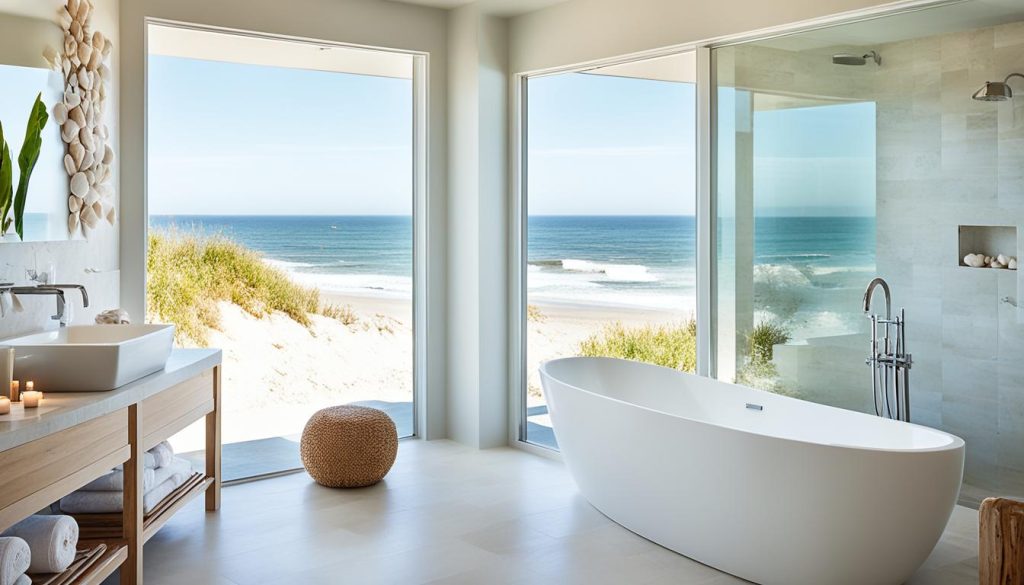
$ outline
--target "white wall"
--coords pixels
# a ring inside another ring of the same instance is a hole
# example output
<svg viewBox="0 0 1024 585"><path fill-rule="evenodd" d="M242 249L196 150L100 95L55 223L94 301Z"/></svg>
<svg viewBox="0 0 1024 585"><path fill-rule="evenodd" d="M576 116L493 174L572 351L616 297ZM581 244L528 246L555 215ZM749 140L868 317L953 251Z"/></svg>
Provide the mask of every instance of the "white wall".
<svg viewBox="0 0 1024 585"><path fill-rule="evenodd" d="M81 300L68 293L74 304L73 318L75 323L90 323L97 311L119 306L118 241L117 228L105 227L96 232L90 241L60 241L41 243L0 243L0 279L24 279L26 268L44 267L52 262L59 280L87 285L91 298L91 307L86 309L81 308ZM118 27L119 9L118 0L93 0L95 7L93 18L93 28L102 32L113 41L115 50L111 58L113 77L111 81L111 95L106 118L110 126L114 150L120 154L119 146L118 91L120 77L118 73L119 51ZM45 325L54 326L49 318L56 311L53 297L26 296L22 298L25 312L0 318L0 338L38 330ZM0 0L0 13L7 9L8 0ZM114 189L117 194L119 189L115 167Z"/></svg>
<svg viewBox="0 0 1024 585"><path fill-rule="evenodd" d="M448 258L449 275L448 416L448 435L454 440L477 447L491 447L507 444L507 382L508 362L506 316L507 294L507 155L507 57L506 20L483 14L477 4L453 10L449 16L449 226L450 230Z"/></svg>
<svg viewBox="0 0 1024 585"><path fill-rule="evenodd" d="M428 53L428 199L427 204L428 250L446 250L446 75L447 13L442 10L375 0L204 0L130 0L123 3L121 13L122 73L123 78L121 115L124 122L121 178L125 195L122 199L122 232L121 265L125 268L121 289L126 308L140 315L144 311L145 231L145 63L145 18L156 18L219 27ZM446 342L445 293L446 287L445 254L433 253L428 266L427 347L427 388L438 395L427 397L430 425L419 432L430 439L444 435L444 350Z"/></svg>
<svg viewBox="0 0 1024 585"><path fill-rule="evenodd" d="M879 0L722 0L713 3L673 0L572 0L558 5L511 19L509 59L513 72L526 72L581 63L653 49L691 43L720 36L739 34L755 30L882 4Z"/></svg>

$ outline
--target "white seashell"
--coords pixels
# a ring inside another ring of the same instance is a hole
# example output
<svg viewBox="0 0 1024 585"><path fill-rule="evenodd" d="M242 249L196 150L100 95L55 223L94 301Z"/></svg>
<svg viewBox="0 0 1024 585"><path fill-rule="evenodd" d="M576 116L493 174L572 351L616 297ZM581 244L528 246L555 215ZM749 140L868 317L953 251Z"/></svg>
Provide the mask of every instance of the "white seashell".
<svg viewBox="0 0 1024 585"><path fill-rule="evenodd" d="M64 50L65 56L71 59L76 58L78 49L77 42L71 34L66 34L64 41Z"/></svg>
<svg viewBox="0 0 1024 585"><path fill-rule="evenodd" d="M964 258L964 264L971 267L982 267L985 265L984 260L982 256L977 254L967 254Z"/></svg>
<svg viewBox="0 0 1024 585"><path fill-rule="evenodd" d="M998 269L1005 268L1005 265L999 262L995 259L994 259L989 263L989 267Z"/></svg>
<svg viewBox="0 0 1024 585"><path fill-rule="evenodd" d="M86 116L82 110L80 106L69 109L67 113L67 118L75 122L81 128L87 126L87 121Z"/></svg>
<svg viewBox="0 0 1024 585"><path fill-rule="evenodd" d="M84 96L81 101L81 106L84 112L88 115L92 108L92 104L91 100Z"/></svg>
<svg viewBox="0 0 1024 585"><path fill-rule="evenodd" d="M95 155L89 151L83 146L84 154L81 162L79 166L79 170L83 172L87 170L92 168L95 162Z"/></svg>
<svg viewBox="0 0 1024 585"><path fill-rule="evenodd" d="M112 148L109 144L105 146L102 161L104 165L109 165L113 163L114 159L114 153Z"/></svg>
<svg viewBox="0 0 1024 585"><path fill-rule="evenodd" d="M68 30L76 42L81 42L84 38L81 24L77 19L72 22Z"/></svg>
<svg viewBox="0 0 1024 585"><path fill-rule="evenodd" d="M79 86L79 79L76 73L72 73L67 80L67 84L73 89L77 90Z"/></svg>
<svg viewBox="0 0 1024 585"><path fill-rule="evenodd" d="M71 71L72 65L71 61L68 59L62 59L62 71L64 75L65 79L69 76Z"/></svg>
<svg viewBox="0 0 1024 585"><path fill-rule="evenodd" d="M984 255L986 256L983 256L985 265L990 264L991 264L993 260L994 259L990 256Z"/></svg>
<svg viewBox="0 0 1024 585"><path fill-rule="evenodd" d="M93 139L93 135L91 131L86 127L80 128L79 136L82 144L88 152L95 152L95 145Z"/></svg>
<svg viewBox="0 0 1024 585"><path fill-rule="evenodd" d="M79 135L80 127L74 120L68 119L62 126L61 130L62 138L65 143L71 143L74 137Z"/></svg>
<svg viewBox="0 0 1024 585"><path fill-rule="evenodd" d="M102 182L95 187L95 188L101 199L111 199L113 196L113 190L111 186L107 183L102 183Z"/></svg>
<svg viewBox="0 0 1024 585"><path fill-rule="evenodd" d="M68 118L69 109L63 102L59 102L54 105L52 113L55 121L58 125L63 125Z"/></svg>
<svg viewBox="0 0 1024 585"><path fill-rule="evenodd" d="M91 90L93 86L93 81L92 74L83 67L79 69L77 76L79 82L79 86L86 90Z"/></svg>
<svg viewBox="0 0 1024 585"><path fill-rule="evenodd" d="M94 49L89 61L86 65L86 68L91 71L98 71L98 70L102 64L102 53L99 51Z"/></svg>
<svg viewBox="0 0 1024 585"><path fill-rule="evenodd" d="M83 146L79 143L71 143L68 147L68 152L72 157L75 163L75 168L80 168L83 159L86 152Z"/></svg>
<svg viewBox="0 0 1024 585"><path fill-rule="evenodd" d="M67 0L66 10L72 18L76 18L80 9L81 5L81 0Z"/></svg>
<svg viewBox="0 0 1024 585"><path fill-rule="evenodd" d="M1018 266L1018 262L1016 258L1014 257L1010 257L1007 266L1010 270L1017 270Z"/></svg>
<svg viewBox="0 0 1024 585"><path fill-rule="evenodd" d="M97 219L97 221L105 215L105 210L102 203L98 200L91 204L91 206L94 215Z"/></svg>
<svg viewBox="0 0 1024 585"><path fill-rule="evenodd" d="M70 234L73 235L78 231L80 225L79 214L77 213L71 213L68 217L68 229Z"/></svg>
<svg viewBox="0 0 1024 585"><path fill-rule="evenodd" d="M84 204L87 206L92 206L99 201L100 197L99 193L95 189L90 189L88 193L84 198Z"/></svg>
<svg viewBox="0 0 1024 585"><path fill-rule="evenodd" d="M60 70L62 66L62 58L57 49L50 45L46 45L43 51L43 57L52 70Z"/></svg>
<svg viewBox="0 0 1024 585"><path fill-rule="evenodd" d="M89 0L81 0L79 10L76 16L77 20L84 24L88 22L89 17L92 11L92 6Z"/></svg>
<svg viewBox="0 0 1024 585"><path fill-rule="evenodd" d="M103 34L99 31L95 31L92 37L91 42L95 50L102 53L106 40Z"/></svg>
<svg viewBox="0 0 1024 585"><path fill-rule="evenodd" d="M112 168L109 166L105 166L103 172L100 182L106 184L112 177Z"/></svg>
<svg viewBox="0 0 1024 585"><path fill-rule="evenodd" d="M113 49L113 45L108 38L103 48L102 52L104 59L108 58L111 54Z"/></svg>
<svg viewBox="0 0 1024 585"><path fill-rule="evenodd" d="M104 64L100 64L97 69L101 77L104 81L109 82L111 78L111 71L108 65Z"/></svg>
<svg viewBox="0 0 1024 585"><path fill-rule="evenodd" d="M105 217L109 225L114 225L116 221L116 209L114 206L110 206L106 213Z"/></svg>
<svg viewBox="0 0 1024 585"><path fill-rule="evenodd" d="M1008 257L1002 254L998 254L996 258L996 259L999 263L1004 265L1008 264Z"/></svg>
<svg viewBox="0 0 1024 585"><path fill-rule="evenodd" d="M85 174L90 186L90 187L96 184L96 180L95 173L90 170L91 171L85 171Z"/></svg>
<svg viewBox="0 0 1024 585"><path fill-rule="evenodd" d="M79 212L80 216L81 223L89 227L94 227L96 222L96 215L93 207L87 205L82 207L81 211Z"/></svg>
<svg viewBox="0 0 1024 585"><path fill-rule="evenodd" d="M77 53L79 61L82 65L88 64L92 58L93 48L87 40L78 44Z"/></svg>
<svg viewBox="0 0 1024 585"><path fill-rule="evenodd" d="M74 213L79 211L82 206L82 199L74 195L69 195L68 205L70 212Z"/></svg>
<svg viewBox="0 0 1024 585"><path fill-rule="evenodd" d="M64 102L66 106L70 109L79 106L81 103L81 96L77 92L70 88L65 90L64 97Z"/></svg>
<svg viewBox="0 0 1024 585"><path fill-rule="evenodd" d="M70 184L71 193L79 197L84 197L89 193L90 189L89 183L86 175L82 172L77 172L72 178Z"/></svg>
<svg viewBox="0 0 1024 585"><path fill-rule="evenodd" d="M105 140L109 140L109 127L105 124L101 124L100 127L100 134Z"/></svg>
<svg viewBox="0 0 1024 585"><path fill-rule="evenodd" d="M73 176L77 170L77 166L73 157L70 153L66 154L65 155L63 160L65 169L68 175L69 176Z"/></svg>
<svg viewBox="0 0 1024 585"><path fill-rule="evenodd" d="M66 6L59 11L58 20L60 25L63 30L68 30L73 19Z"/></svg>

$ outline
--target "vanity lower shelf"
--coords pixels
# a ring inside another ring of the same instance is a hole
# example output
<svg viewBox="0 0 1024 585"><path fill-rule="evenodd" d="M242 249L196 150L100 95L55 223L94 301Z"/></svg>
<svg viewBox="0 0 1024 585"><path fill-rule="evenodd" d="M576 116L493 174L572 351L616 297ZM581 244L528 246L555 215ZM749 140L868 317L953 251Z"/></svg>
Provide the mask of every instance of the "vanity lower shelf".
<svg viewBox="0 0 1024 585"><path fill-rule="evenodd" d="M195 473L189 479L155 506L143 519L143 542L147 541L176 513L194 499L206 493L207 489L215 480L200 473ZM122 515L118 513L104 513L100 514L72 514L79 525L80 540L104 540L121 537L122 531Z"/></svg>
<svg viewBox="0 0 1024 585"><path fill-rule="evenodd" d="M128 547L123 541L113 540L109 542L92 543L88 549L79 550L79 558L66 570L60 573L40 575L30 575L33 585L99 585L117 569L128 558Z"/></svg>

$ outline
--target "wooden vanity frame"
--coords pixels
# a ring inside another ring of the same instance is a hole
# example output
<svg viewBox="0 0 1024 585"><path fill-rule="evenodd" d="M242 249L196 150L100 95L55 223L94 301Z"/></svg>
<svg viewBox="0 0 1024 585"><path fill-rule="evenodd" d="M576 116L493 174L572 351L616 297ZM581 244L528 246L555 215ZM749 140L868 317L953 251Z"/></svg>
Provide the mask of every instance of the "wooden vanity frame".
<svg viewBox="0 0 1024 585"><path fill-rule="evenodd" d="M218 351L217 364L181 381L156 390L115 410L0 452L0 532L124 463L124 509L120 516L120 538L101 538L108 548L96 563L72 583L97 585L119 568L122 585L134 585L143 583L143 546L174 514L199 495L205 495L205 510L215 513L220 507L221 475L221 368ZM143 515L143 453L200 419L205 419L205 475L152 511L148 518ZM94 541L84 533L82 543ZM52 394L54 402L62 399L59 394Z"/></svg>

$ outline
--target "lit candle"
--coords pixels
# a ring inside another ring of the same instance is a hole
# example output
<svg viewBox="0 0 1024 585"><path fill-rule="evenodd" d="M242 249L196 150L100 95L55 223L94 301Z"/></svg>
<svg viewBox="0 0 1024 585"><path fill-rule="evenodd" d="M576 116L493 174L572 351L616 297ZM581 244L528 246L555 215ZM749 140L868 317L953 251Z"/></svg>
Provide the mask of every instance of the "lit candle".
<svg viewBox="0 0 1024 585"><path fill-rule="evenodd" d="M42 393L37 391L27 390L21 394L25 408L36 408L40 405L42 398Z"/></svg>
<svg viewBox="0 0 1024 585"><path fill-rule="evenodd" d="M26 382L25 386L25 390L26 392L35 390L34 389L34 382L30 380Z"/></svg>
<svg viewBox="0 0 1024 585"><path fill-rule="evenodd" d="M9 414L11 409L11 402L8 398L4 397L0 397L0 415Z"/></svg>
<svg viewBox="0 0 1024 585"><path fill-rule="evenodd" d="M20 391L20 382L16 380L11 382L10 387L10 400L13 402L21 402Z"/></svg>

